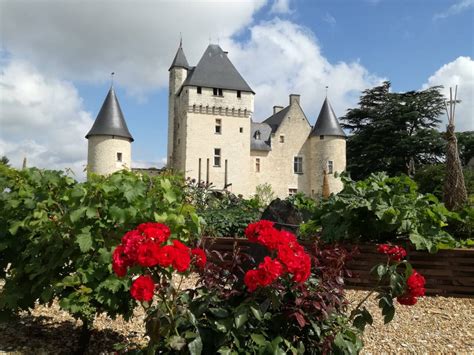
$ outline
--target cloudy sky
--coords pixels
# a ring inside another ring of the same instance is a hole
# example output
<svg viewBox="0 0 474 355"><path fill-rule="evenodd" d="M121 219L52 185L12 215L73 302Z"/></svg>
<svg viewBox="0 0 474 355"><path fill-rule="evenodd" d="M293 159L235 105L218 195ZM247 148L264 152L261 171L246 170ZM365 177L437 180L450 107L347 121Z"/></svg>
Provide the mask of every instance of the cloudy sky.
<svg viewBox="0 0 474 355"><path fill-rule="evenodd" d="M6 155L14 166L20 166L25 155L30 166L65 169L70 167L80 179L87 159L87 142L84 136L91 127L110 86L110 72L115 72L115 87L130 130L135 139L132 146L134 167L162 166L166 155L168 69L177 49L181 33L185 52L191 65L195 65L209 43L219 43L256 93L254 120L260 121L269 116L273 105L287 105L289 92L301 94L302 106L313 125L325 95L325 85L329 86L329 97L338 116L356 104L361 91L389 79L395 91L417 90L434 85L459 86L458 94L463 103L457 107L457 130L474 130L474 0L292 0L216 1L66 0L0 0L0 155Z"/></svg>

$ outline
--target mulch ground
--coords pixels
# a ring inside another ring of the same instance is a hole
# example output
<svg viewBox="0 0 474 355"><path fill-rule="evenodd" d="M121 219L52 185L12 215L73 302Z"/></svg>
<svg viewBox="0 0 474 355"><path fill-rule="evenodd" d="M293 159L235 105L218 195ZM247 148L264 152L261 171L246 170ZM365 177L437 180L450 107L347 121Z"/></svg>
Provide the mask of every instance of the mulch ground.
<svg viewBox="0 0 474 355"><path fill-rule="evenodd" d="M387 325L383 325L383 320L374 299L369 299L368 308L374 317L374 324L366 329L364 336L365 347L363 353L370 354L392 353L396 354L405 353L458 353L474 354L474 299L463 298L426 297L419 300L417 305L410 307L398 305L394 320ZM65 312L60 310L56 302L51 307L37 306L29 313L24 312L17 319L6 324L0 324L0 352L28 354L72 354L77 349L81 325L81 321L76 321ZM144 315L138 306L134 316L128 323L120 318L112 320L102 314L95 321L91 340L90 353L94 354L114 352L116 343L130 349L145 344L143 321ZM348 298L354 305L366 295L366 291L348 290Z"/></svg>

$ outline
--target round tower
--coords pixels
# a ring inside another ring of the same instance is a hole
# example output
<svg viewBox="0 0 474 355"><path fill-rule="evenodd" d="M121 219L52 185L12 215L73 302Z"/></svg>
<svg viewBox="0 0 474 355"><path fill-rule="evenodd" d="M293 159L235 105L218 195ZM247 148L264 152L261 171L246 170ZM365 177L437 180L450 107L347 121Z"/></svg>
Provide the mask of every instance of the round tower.
<svg viewBox="0 0 474 355"><path fill-rule="evenodd" d="M342 181L339 177L335 178L335 173L341 174L346 168L346 136L340 125L336 116L327 98L326 98L323 104L319 115L315 125L312 130L310 136L311 168L311 190L315 196L321 196L323 187L324 175L327 174L327 180L330 193L337 193L341 191L343 187Z"/></svg>
<svg viewBox="0 0 474 355"><path fill-rule="evenodd" d="M129 131L118 101L113 88L111 87L95 121L91 129L86 136L88 140L88 158L87 165L88 172L103 175L107 175L119 170L126 169L131 169L131 143L134 140Z"/></svg>
<svg viewBox="0 0 474 355"><path fill-rule="evenodd" d="M179 99L177 95L187 77L190 68L182 47L182 41L180 41L179 47L172 63L169 69L169 93L168 116L168 134L167 157L167 166L170 168L177 169L179 164L177 164L178 147L176 143L177 139L176 137L178 133Z"/></svg>

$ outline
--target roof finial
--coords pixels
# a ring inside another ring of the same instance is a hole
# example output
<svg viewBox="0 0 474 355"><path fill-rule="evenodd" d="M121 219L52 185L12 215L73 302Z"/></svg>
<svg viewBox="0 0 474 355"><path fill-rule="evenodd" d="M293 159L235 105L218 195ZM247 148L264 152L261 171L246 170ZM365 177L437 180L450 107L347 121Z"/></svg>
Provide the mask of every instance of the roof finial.
<svg viewBox="0 0 474 355"><path fill-rule="evenodd" d="M327 99L328 91L329 86L325 86L326 92L326 97Z"/></svg>
<svg viewBox="0 0 474 355"><path fill-rule="evenodd" d="M113 88L114 80L114 78L115 72L111 72L110 76L111 74L111 88Z"/></svg>
<svg viewBox="0 0 474 355"><path fill-rule="evenodd" d="M180 32L180 40L179 47L182 48L182 32Z"/></svg>

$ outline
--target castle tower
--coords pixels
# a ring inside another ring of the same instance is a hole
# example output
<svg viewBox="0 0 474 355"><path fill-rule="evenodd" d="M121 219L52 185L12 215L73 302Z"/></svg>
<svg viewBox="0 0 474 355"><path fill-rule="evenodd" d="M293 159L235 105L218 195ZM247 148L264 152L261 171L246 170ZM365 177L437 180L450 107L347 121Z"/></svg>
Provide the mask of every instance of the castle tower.
<svg viewBox="0 0 474 355"><path fill-rule="evenodd" d="M119 170L131 168L131 143L133 139L128 129L117 98L114 91L113 87L111 87L95 121L91 129L86 136L88 140L88 172L103 175L107 175Z"/></svg>
<svg viewBox="0 0 474 355"><path fill-rule="evenodd" d="M248 195L256 189L249 185L251 117L254 107L254 92L231 62L226 52L218 45L210 44L195 67L190 67L186 59L181 44L170 68L169 135L168 155L169 162L168 166L183 173L188 178L210 183L217 189L227 189L234 192Z"/></svg>
<svg viewBox="0 0 474 355"><path fill-rule="evenodd" d="M172 63L169 69L169 84L168 127L167 163L167 167L175 169L179 169L180 165L176 157L177 154L172 154L178 150L177 141L178 127L179 123L177 118L179 114L179 96L177 95L187 77L190 68L182 47L182 41L180 41L179 47Z"/></svg>
<svg viewBox="0 0 474 355"><path fill-rule="evenodd" d="M346 136L340 125L327 97L326 98L321 109L320 113L310 135L311 173L311 190L317 195L321 195L324 176L324 171L326 171L328 179L330 193L337 193L342 190L343 185L340 179L333 176L336 172L340 174L346 169Z"/></svg>

